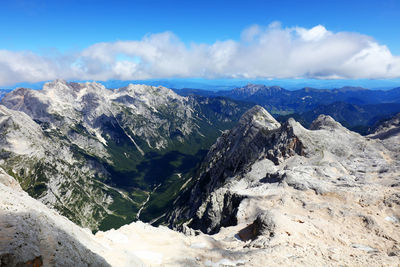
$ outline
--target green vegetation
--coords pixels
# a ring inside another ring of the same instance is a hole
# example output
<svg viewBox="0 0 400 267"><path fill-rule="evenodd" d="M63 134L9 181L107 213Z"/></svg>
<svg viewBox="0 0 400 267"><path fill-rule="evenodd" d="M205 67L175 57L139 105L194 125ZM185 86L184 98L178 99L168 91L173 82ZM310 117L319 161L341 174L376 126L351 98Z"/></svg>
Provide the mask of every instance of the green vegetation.
<svg viewBox="0 0 400 267"><path fill-rule="evenodd" d="M85 128L83 121L71 125L66 129L55 129L47 122L38 121L46 138L60 145L61 149L67 149L72 152L75 161L54 157L48 151L45 157L40 159L15 155L8 151L1 151L0 158L6 160L3 168L20 182L21 186L34 198L39 198L49 191L48 184L49 180L58 177L62 178L62 186L56 188L54 206L62 214L78 224L92 227L99 223L99 231L118 227L136 220L138 211L143 207L139 219L146 221L151 221L167 212L175 200L183 185L190 186L187 182L195 173L208 150L224 129L230 129L252 104L242 104L222 98L200 99L198 104L194 104L193 118L189 118L178 102L173 102L157 107L157 111L147 110L158 122L149 122L147 117L134 113L126 106L115 103L113 107L119 110L115 116L99 118L99 124L107 143L106 150L108 157L103 158L93 150L88 150L72 143L70 139L78 135L87 138L97 138ZM147 133L146 140L135 134L138 130ZM82 215L82 207L90 208L92 214ZM51 114L52 118L63 122L63 115ZM154 149L160 140L165 141L163 149ZM191 127L191 134L186 133L186 127ZM104 197L108 199L103 204Z"/></svg>

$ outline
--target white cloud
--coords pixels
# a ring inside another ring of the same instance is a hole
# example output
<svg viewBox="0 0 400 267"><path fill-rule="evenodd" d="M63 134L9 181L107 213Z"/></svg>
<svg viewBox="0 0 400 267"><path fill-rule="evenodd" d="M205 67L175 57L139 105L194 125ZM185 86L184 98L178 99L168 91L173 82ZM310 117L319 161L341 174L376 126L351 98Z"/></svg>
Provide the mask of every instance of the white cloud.
<svg viewBox="0 0 400 267"><path fill-rule="evenodd" d="M321 79L340 78L346 79L363 78L400 78L400 57L392 55L387 46L377 43L372 37L357 33L341 32L333 33L320 24L310 29L300 27L284 28L277 21L266 27L254 25L244 30L239 41L230 40L218 41L212 44L194 44L186 45L176 36L170 32L148 35L140 40L97 43L75 54L55 57L47 57L24 51L14 52L0 49L0 85L12 84L18 82L33 82L58 78L71 79L92 79L96 80L119 79L138 79L180 77L226 78L317 78Z"/></svg>
<svg viewBox="0 0 400 267"><path fill-rule="evenodd" d="M332 34L331 32L327 31L325 27L321 25L318 25L310 29L308 29L297 27L296 30L297 34L300 35L301 38L306 41L318 41Z"/></svg>

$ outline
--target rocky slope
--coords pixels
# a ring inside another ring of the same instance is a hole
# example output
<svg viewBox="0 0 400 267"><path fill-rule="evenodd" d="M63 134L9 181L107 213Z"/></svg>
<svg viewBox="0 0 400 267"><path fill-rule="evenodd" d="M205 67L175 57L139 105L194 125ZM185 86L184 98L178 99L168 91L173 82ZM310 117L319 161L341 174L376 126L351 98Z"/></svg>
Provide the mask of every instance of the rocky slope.
<svg viewBox="0 0 400 267"><path fill-rule="evenodd" d="M373 133L368 136L369 138L378 139L384 144L387 149L393 152L395 158L398 160L400 159L400 113L399 113L390 119L381 123L375 130Z"/></svg>
<svg viewBox="0 0 400 267"><path fill-rule="evenodd" d="M109 253L107 247L96 241L94 237L88 229L83 229L66 219L36 200L32 198L25 192L21 188L17 182L0 168L0 260L1 266L110 266L111 261L107 262L103 257ZM142 262L132 254L127 263L137 266L143 266Z"/></svg>
<svg viewBox="0 0 400 267"><path fill-rule="evenodd" d="M388 139L395 138L400 135L400 113L398 113L390 119L383 122L375 129L374 133L370 135L370 137L379 139L384 140Z"/></svg>
<svg viewBox="0 0 400 267"><path fill-rule="evenodd" d="M192 170L204 155L204 151L212 144L222 130L230 127L248 107L229 100L217 99L181 97L167 88L138 85L130 85L121 89L110 90L97 83L69 83L59 80L44 85L43 90L35 90L19 88L6 95L2 100L0 107L0 166L9 174L18 180L24 190L50 207L54 208L78 224L93 229L110 229L136 220L139 215L148 221L163 214L175 195L187 180L186 174Z"/></svg>
<svg viewBox="0 0 400 267"><path fill-rule="evenodd" d="M246 261L240 253L233 253L226 244L215 237L205 235L189 237L164 227L156 228L141 222L137 222L126 225L117 230L111 230L93 235L90 230L81 228L28 195L13 178L0 168L0 265L5 267L24 266L113 266L117 267L144 266L218 266L222 264L230 266L243 265Z"/></svg>
<svg viewBox="0 0 400 267"><path fill-rule="evenodd" d="M399 151L394 147L390 148L391 139L385 141L362 136L348 130L328 116L320 115L307 130L291 118L280 126L263 108L255 107L244 115L237 126L220 137L208 154L202 168L194 178L193 183L176 201L176 210L169 215L171 225L188 233L201 232L218 235L236 232L243 248L253 249L254 258L249 261L255 265L302 265L393 266L399 264L400 242L399 230L400 225L399 178L400 168ZM265 255L264 261L260 261L257 255Z"/></svg>

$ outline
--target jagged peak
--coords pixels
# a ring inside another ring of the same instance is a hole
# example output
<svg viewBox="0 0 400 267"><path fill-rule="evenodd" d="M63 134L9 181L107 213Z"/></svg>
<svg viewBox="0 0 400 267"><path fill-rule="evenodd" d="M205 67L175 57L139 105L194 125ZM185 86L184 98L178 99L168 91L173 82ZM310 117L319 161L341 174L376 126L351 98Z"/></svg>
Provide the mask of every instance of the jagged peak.
<svg viewBox="0 0 400 267"><path fill-rule="evenodd" d="M53 83L54 84L63 84L67 85L68 84L66 80L62 79L56 79L50 82L48 82L49 84Z"/></svg>
<svg viewBox="0 0 400 267"><path fill-rule="evenodd" d="M273 116L268 113L264 108L258 105L257 105L252 108L243 114L239 121L239 125L257 124L262 126L268 129L269 130L277 129L281 126L279 122L275 120Z"/></svg>
<svg viewBox="0 0 400 267"><path fill-rule="evenodd" d="M331 130L336 129L340 129L344 128L340 123L334 120L331 116L321 114L323 115L319 115L318 118L313 121L310 126L310 130L317 130L326 129Z"/></svg>
<svg viewBox="0 0 400 267"><path fill-rule="evenodd" d="M75 90L76 86L73 87L68 84L65 80L58 79L44 84L42 91L43 93L52 97L56 96L57 95L62 95L69 94Z"/></svg>

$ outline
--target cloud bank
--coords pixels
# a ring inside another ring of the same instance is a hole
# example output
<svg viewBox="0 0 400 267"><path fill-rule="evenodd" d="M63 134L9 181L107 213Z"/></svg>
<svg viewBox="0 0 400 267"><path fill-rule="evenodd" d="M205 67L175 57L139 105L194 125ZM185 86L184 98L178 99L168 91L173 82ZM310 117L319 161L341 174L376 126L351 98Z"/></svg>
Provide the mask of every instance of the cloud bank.
<svg viewBox="0 0 400 267"><path fill-rule="evenodd" d="M28 51L16 51L0 50L0 86L20 82L34 82L58 78L86 80L101 80L118 79L122 80L160 78L188 78L192 77L211 78L235 78L264 79L295 78L330 79L380 79L400 77L400 57L391 54L387 46L377 43L372 37L358 33L344 32L331 32L320 24L312 28L294 27L284 28L276 22L264 27L255 25L243 30L240 41L226 40L208 44L194 43L187 45L171 32L147 35L140 40L97 43L77 53L52 56L39 55Z"/></svg>

